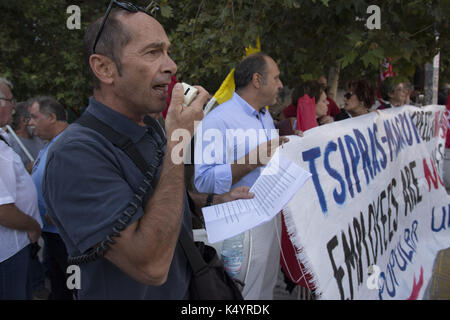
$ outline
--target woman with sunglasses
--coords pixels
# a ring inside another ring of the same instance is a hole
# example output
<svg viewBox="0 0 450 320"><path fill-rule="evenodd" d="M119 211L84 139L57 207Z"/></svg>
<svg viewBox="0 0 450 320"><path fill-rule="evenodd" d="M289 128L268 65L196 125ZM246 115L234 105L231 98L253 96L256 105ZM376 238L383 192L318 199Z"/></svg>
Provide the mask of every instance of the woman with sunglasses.
<svg viewBox="0 0 450 320"><path fill-rule="evenodd" d="M371 83L365 80L358 80L360 81L353 82L351 86L351 91L346 93L344 96L345 98L345 103L344 107L341 112L335 117L335 121L338 121L358 116L369 113L371 107L375 101L375 90Z"/></svg>

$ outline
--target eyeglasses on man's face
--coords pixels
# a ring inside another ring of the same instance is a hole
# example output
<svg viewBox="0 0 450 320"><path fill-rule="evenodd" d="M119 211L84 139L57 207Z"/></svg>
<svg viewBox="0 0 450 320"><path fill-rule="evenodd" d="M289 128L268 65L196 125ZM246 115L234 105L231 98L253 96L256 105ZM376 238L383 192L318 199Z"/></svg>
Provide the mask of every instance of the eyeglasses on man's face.
<svg viewBox="0 0 450 320"><path fill-rule="evenodd" d="M114 0L111 0L105 14L100 27L93 46L93 54L97 53L96 52L96 46L99 40L105 25L108 17L114 5L121 9L134 13L141 12L145 13L151 16L151 14L148 10L148 9L153 3L153 2L146 8L139 7L131 3L127 2L122 2Z"/></svg>
<svg viewBox="0 0 450 320"><path fill-rule="evenodd" d="M11 99L0 97L0 100L6 101L11 103L12 105L16 105L16 101L15 98L9 98Z"/></svg>

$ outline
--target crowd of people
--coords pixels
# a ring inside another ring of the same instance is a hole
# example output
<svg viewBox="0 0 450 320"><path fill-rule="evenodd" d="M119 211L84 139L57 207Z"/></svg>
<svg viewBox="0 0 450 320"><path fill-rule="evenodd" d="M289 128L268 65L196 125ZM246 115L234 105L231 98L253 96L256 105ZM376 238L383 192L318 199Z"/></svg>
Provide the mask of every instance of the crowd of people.
<svg viewBox="0 0 450 320"><path fill-rule="evenodd" d="M302 136L303 132L317 126L360 116L373 111L410 104L411 86L391 76L381 83L379 100L374 86L367 79L349 82L343 106L339 106L328 95L326 77L300 83L294 88L290 105L284 109L280 119L274 119L265 107L275 104L283 86L278 66L273 58L262 52L252 54L241 61L234 72L235 92L230 100L216 107L203 118L203 107L210 97L206 90L196 85L199 93L189 107L183 107L183 90L180 84L171 85L178 67L169 55L170 43L162 25L149 15L137 9L115 2L117 7L91 24L85 33L84 44L94 89L87 108L80 120L69 125L64 107L51 96L39 96L16 104L11 82L0 77L0 299L31 299L44 290L45 299L190 299L189 284L193 272L178 239L182 228L192 231L192 214L201 215L201 207L253 197L249 189L259 176L265 163L258 155L265 154L270 158L278 145L289 140L284 136L294 134ZM286 253L281 265L284 271L289 270L288 284L312 287L305 276L298 282L304 272L297 262L281 214L272 220L252 229L250 235L253 246L250 262L242 292L244 299L273 299L273 292L280 268L280 249ZM225 152L211 162L195 164L192 186L185 178L185 166L172 160L172 154L180 150L178 141L170 139L176 130L183 129L193 135L195 121L201 121L203 132L212 129L222 132L223 141L198 139L194 147L194 155L210 149L233 150L231 159ZM262 130L265 134L241 149L224 132L229 129ZM81 272L81 288L71 291L67 286L67 268L71 263L79 265ZM170 87L171 91L170 105L163 121L157 121L165 108ZM129 153L141 158L147 171L136 165ZM50 280L50 291L45 295L45 278ZM256 154L255 162L248 161L251 154Z"/></svg>

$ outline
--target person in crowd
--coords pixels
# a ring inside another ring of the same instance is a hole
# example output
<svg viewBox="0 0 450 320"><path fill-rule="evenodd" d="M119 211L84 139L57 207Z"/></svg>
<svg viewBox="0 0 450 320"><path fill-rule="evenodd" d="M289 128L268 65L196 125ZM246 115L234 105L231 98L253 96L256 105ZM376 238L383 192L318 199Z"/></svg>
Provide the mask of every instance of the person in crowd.
<svg viewBox="0 0 450 320"><path fill-rule="evenodd" d="M27 171L31 174L33 164L39 152L44 147L44 142L39 137L34 134L33 128L28 125L30 117L28 111L29 102L24 101L16 104L11 126L22 145L9 133L12 148L20 157ZM49 292L45 285L45 268L40 260L38 254L34 258L30 259L29 274L29 287L31 287L32 297L33 299L44 300L48 298ZM25 148L29 155L28 156L23 147ZM31 160L29 156L33 158Z"/></svg>
<svg viewBox="0 0 450 320"><path fill-rule="evenodd" d="M345 93L345 103L344 107L341 112L335 117L335 121L338 121L358 116L369 113L372 106L375 102L375 96L376 94L375 89L369 81L365 80L354 81L352 87L352 91Z"/></svg>
<svg viewBox="0 0 450 320"><path fill-rule="evenodd" d="M39 152L43 147L44 143L39 137L35 135L32 128L28 125L29 119L28 106L28 102L21 102L16 105L12 123L11 127L13 129L23 145L34 160L36 158ZM10 136L11 146L15 152L19 155L27 170L30 174L34 161L31 160L16 140Z"/></svg>
<svg viewBox="0 0 450 320"><path fill-rule="evenodd" d="M443 172L444 184L448 193L450 192L450 125L449 116L447 116L447 130L445 146L444 161L444 167ZM446 110L450 116L450 83L446 83L443 92L442 97L443 95L442 101L438 100L438 104L443 105L445 100Z"/></svg>
<svg viewBox="0 0 450 320"><path fill-rule="evenodd" d="M328 105L329 103L323 86L317 80L310 80L312 81L307 81L301 85L298 92L299 96L297 103L297 116L296 129L299 130L304 131L316 126L333 122L333 118L327 114L328 112Z"/></svg>
<svg viewBox="0 0 450 320"><path fill-rule="evenodd" d="M316 79L302 83L297 89L297 93L299 97L297 103L297 110L296 129L304 132L318 126L333 122L333 118L327 114L329 110L328 106L328 102L324 87ZM292 288L297 285L308 288L314 293L314 285L310 282L311 276L306 272L302 263L297 260L296 251L289 237L283 215L282 217L281 246L280 263L285 276L285 280L288 288Z"/></svg>
<svg viewBox="0 0 450 320"><path fill-rule="evenodd" d="M282 111L280 115L280 120L274 124L279 131L280 136L291 135L295 134L296 127L297 111L297 103L300 96L300 92L302 88L300 85L294 87L291 93L291 103L286 107Z"/></svg>
<svg viewBox="0 0 450 320"><path fill-rule="evenodd" d="M51 289L50 300L70 300L73 298L72 293L67 287L66 283L68 262L67 261L67 251L56 227L52 222L47 213L46 205L42 195L42 182L48 151L51 145L58 139L60 135L68 126L66 112L63 106L52 97L40 96L30 100L29 112L30 118L29 124L33 127L36 134L43 140L48 141L44 148L40 151L32 169L32 178L37 190L39 211L44 225L42 231L42 237L45 243L44 258L45 264L48 268L47 273L50 279Z"/></svg>
<svg viewBox="0 0 450 320"><path fill-rule="evenodd" d="M404 105L414 105L413 94L414 90L414 86L409 82L405 82L404 84L405 92L405 96Z"/></svg>
<svg viewBox="0 0 450 320"><path fill-rule="evenodd" d="M231 99L221 104L214 109L202 120L201 127L203 135L197 137L195 148L195 159L203 159L203 162L195 164L195 174L194 183L197 190L201 192L224 193L235 187L244 185L252 186L261 173L263 163L259 157L254 163L250 163L251 154L257 150L258 146L264 150L262 154L272 154L280 140L272 118L265 106L274 104L283 85L280 79L280 72L276 63L271 57L264 53L260 52L250 55L241 61L236 68L234 73L235 89ZM250 230L250 235L252 246L252 254L249 258L250 264L243 290L243 299L272 299L277 278L279 262L279 242L276 235L279 230L279 214L274 220L260 225ZM246 140L244 149L234 143L236 139L226 139L227 130L241 130L249 132L255 132L258 138L238 137ZM205 138L210 130L221 131L222 139L211 141ZM213 150L217 156L206 161L201 156L208 150ZM264 136L258 133L264 131ZM282 141L288 140L281 137Z"/></svg>
<svg viewBox="0 0 450 320"><path fill-rule="evenodd" d="M300 86L298 85L293 88L293 89L291 93L291 102L288 106L284 108L280 116L280 120L291 119L295 120L296 117L297 103L299 97L299 93L298 93Z"/></svg>
<svg viewBox="0 0 450 320"><path fill-rule="evenodd" d="M193 134L194 122L203 119L202 109L209 96L204 88L197 86L199 93L189 107L183 107L183 89L181 84L175 84L165 123L165 135L161 133L156 120L145 115L163 111L166 105L168 86L178 67L170 57L170 43L162 25L144 10L112 0L107 15L98 19L87 28L84 39L85 54L93 81L94 91L84 115L128 138L149 168L145 176L129 156L98 131L77 122L70 125L49 148L43 179L42 191L48 214L58 229L70 256L80 264L81 288L77 291L78 299L188 299L192 271L178 240L181 228L191 231L191 217L184 181L184 165L171 155L182 142L172 140L175 131L180 130ZM248 187L242 187L222 195L190 194L196 208L242 198L252 198ZM141 126L143 119L147 126Z"/></svg>
<svg viewBox="0 0 450 320"><path fill-rule="evenodd" d="M328 81L326 76L324 75L322 75L318 80L318 82L322 85L327 96L328 106L327 116L330 116L334 118L339 114L341 110L340 109L337 105L335 101L329 97L328 92Z"/></svg>
<svg viewBox="0 0 450 320"><path fill-rule="evenodd" d="M34 160L44 145L43 141L35 135L32 129L28 124L29 119L28 106L28 102L24 101L16 104L14 113L12 117L11 127L17 136L15 138L10 131L9 134L9 140L11 143L11 147L20 157L28 173L31 173ZM45 286L45 269L40 260L38 254L34 258L30 259L29 274L29 289L32 293L32 298L41 300L47 298L49 293L48 289ZM22 147L19 142L20 141L22 145Z"/></svg>
<svg viewBox="0 0 450 320"><path fill-rule="evenodd" d="M2 128L11 122L15 99L11 93L12 85L8 80L0 78L0 245L0 300L7 299L29 299L31 294L27 286L29 259L37 253L32 251L30 244L36 243L40 236L42 224L38 210L36 189L18 154L10 147L6 133Z"/></svg>
<svg viewBox="0 0 450 320"><path fill-rule="evenodd" d="M380 88L380 92L382 100L382 104L376 109L380 110L389 108L402 106L405 104L406 96L406 90L405 85L398 76L393 76L395 77L390 77L381 82Z"/></svg>

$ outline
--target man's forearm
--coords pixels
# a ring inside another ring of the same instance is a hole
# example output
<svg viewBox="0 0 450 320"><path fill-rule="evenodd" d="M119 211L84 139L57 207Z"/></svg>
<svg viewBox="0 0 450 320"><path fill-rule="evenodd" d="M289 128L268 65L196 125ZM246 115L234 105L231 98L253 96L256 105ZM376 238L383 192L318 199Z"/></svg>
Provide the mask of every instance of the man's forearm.
<svg viewBox="0 0 450 320"><path fill-rule="evenodd" d="M245 163L243 164L235 163L231 164L232 180L232 185L233 185L238 182L245 176L252 171L259 167L259 165L257 164L249 164L248 157L247 155L245 158Z"/></svg>
<svg viewBox="0 0 450 320"><path fill-rule="evenodd" d="M5 204L0 206L0 225L1 225L7 228L21 231L28 232L40 227L37 221L31 217L27 215L19 209L13 204Z"/></svg>
<svg viewBox="0 0 450 320"><path fill-rule="evenodd" d="M150 285L160 285L165 281L173 256L179 233L184 210L184 164L174 165L171 159L172 145L168 143L158 184L145 207L143 216L124 230L109 251L104 256L137 281Z"/></svg>
<svg viewBox="0 0 450 320"><path fill-rule="evenodd" d="M184 164L175 165L170 158L172 148L168 143L167 151L165 156L161 173L158 183L149 201L145 207L144 215L140 220L137 232L141 233L140 237L145 237L159 254L170 255L173 253L179 233L182 218L184 210L184 193L185 189L184 178Z"/></svg>

